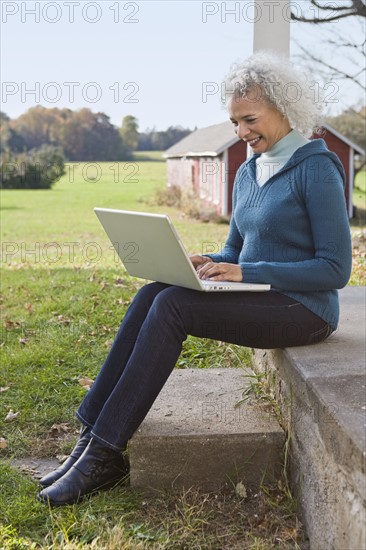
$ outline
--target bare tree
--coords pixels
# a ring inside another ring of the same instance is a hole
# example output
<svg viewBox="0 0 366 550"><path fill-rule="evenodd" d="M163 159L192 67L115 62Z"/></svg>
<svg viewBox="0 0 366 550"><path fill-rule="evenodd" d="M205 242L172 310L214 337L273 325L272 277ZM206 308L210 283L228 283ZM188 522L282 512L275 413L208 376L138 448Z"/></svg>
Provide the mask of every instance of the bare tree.
<svg viewBox="0 0 366 550"><path fill-rule="evenodd" d="M317 32L316 48L312 49L305 47L299 40L294 40L298 48L302 54L302 58L310 61L312 66L325 81L341 81L347 80L352 82L359 88L364 91L366 90L366 55L365 51L366 41L364 31L364 25L363 21L358 20L358 22L361 26L361 33L355 32L353 37L352 32L348 35L334 28L330 29L323 29ZM327 49L337 53L335 55L329 55L323 54ZM357 20L352 21L356 27Z"/></svg>
<svg viewBox="0 0 366 550"><path fill-rule="evenodd" d="M342 93L340 100L343 104L342 112L327 119L330 124L359 145L365 147L366 108L364 107L366 86L366 41L365 37L366 21L366 0L302 0L298 6L294 1L291 16L292 20L302 23L309 31L307 40L294 40L299 52L296 56L299 64L307 68L316 78L323 82L324 100L327 104L338 102L334 97L339 89L336 83L347 82L351 83L351 92ZM357 90L362 90L361 100L357 101ZM364 160L356 171L356 173L366 165ZM350 106L350 98L353 104ZM310 35L314 40L309 39Z"/></svg>
<svg viewBox="0 0 366 550"><path fill-rule="evenodd" d="M354 16L366 17L366 5L365 0L343 0L335 2L331 2L322 3L322 0L310 0L309 8L313 13L313 17L308 17L302 14L299 15L296 11L292 11L291 18L296 21L317 24L334 21L337 21L343 18Z"/></svg>
<svg viewBox="0 0 366 550"><path fill-rule="evenodd" d="M357 88L364 93L366 89L366 53L365 49L366 43L366 0L338 0L330 2L323 0L302 0L300 4L293 3L292 14L292 20L302 23L309 28L308 37L312 36L313 40L306 40L306 46L303 40L293 40L301 54L297 56L299 64L310 66L312 71L330 87L330 83L348 81L354 85L354 95L357 96Z"/></svg>

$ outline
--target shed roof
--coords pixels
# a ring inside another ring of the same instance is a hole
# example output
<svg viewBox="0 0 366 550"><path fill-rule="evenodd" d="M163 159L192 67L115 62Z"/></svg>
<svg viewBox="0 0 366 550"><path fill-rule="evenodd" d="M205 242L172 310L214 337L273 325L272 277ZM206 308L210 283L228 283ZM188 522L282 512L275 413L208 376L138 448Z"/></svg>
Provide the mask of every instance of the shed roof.
<svg viewBox="0 0 366 550"><path fill-rule="evenodd" d="M163 158L173 158L189 156L218 156L228 148L240 140L234 133L233 124L229 120L225 122L198 129L187 136L166 150L163 154ZM346 137L327 124L323 124L324 129L333 134L362 156L365 156L365 151Z"/></svg>
<svg viewBox="0 0 366 550"><path fill-rule="evenodd" d="M189 156L215 156L219 155L229 147L240 140L235 134L232 122L226 120L225 122L196 130L169 148L164 152L163 157L167 158Z"/></svg>

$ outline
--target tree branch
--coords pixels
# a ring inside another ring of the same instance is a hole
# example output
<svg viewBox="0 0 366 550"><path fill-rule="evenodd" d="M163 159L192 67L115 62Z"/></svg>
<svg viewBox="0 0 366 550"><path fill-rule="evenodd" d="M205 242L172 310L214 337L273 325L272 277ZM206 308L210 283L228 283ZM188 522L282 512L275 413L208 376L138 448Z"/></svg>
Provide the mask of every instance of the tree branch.
<svg viewBox="0 0 366 550"><path fill-rule="evenodd" d="M352 81L363 89L364 91L365 89L364 85L360 83L356 78L366 70L366 69L361 69L356 75L352 75L347 73L319 58L307 50L300 44L296 41L295 41L297 45L304 54L313 61L332 71L336 74L341 75L342 79L347 79Z"/></svg>
<svg viewBox="0 0 366 550"><path fill-rule="evenodd" d="M297 21L301 22L317 24L329 22L338 20L354 15L358 15L353 12L351 11L352 12L345 13L331 17L322 19L320 18L315 18L311 19L301 16L296 16L295 14L291 13L291 19Z"/></svg>
<svg viewBox="0 0 366 550"><path fill-rule="evenodd" d="M310 18L303 15L299 16L293 12L291 12L291 19L296 21L316 24L325 23L338 20L344 18L353 16L366 17L366 4L361 0L352 0L352 5L332 6L319 4L319 0L309 0L311 5L318 8L319 12L325 16L323 17L319 16ZM326 11L340 12L330 17L326 17Z"/></svg>
<svg viewBox="0 0 366 550"><path fill-rule="evenodd" d="M354 7L350 6L331 6L323 5L323 6L318 3L318 0L310 0L311 4L320 9L326 11L326 10L335 11L342 11L351 9L355 9Z"/></svg>

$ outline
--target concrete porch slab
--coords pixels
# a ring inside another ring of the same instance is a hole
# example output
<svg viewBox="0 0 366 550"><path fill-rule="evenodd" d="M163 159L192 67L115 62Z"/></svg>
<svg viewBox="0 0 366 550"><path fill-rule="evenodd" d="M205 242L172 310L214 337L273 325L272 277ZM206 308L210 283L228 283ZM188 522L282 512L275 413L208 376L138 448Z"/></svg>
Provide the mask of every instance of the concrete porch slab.
<svg viewBox="0 0 366 550"><path fill-rule="evenodd" d="M270 479L279 474L282 464L282 449L284 441L284 432L270 412L256 404L242 404L237 407L247 383L242 369L184 369L173 372L144 421L130 442L129 447L131 486L148 489L177 488L197 486L209 491L218 490L226 485L243 481L246 486L258 486L263 475Z"/></svg>
<svg viewBox="0 0 366 550"><path fill-rule="evenodd" d="M274 381L274 385L286 428L291 434L291 458L292 478L300 500L303 518L310 540L312 549L320 550L361 550L366 548L366 482L365 469L366 447L366 416L365 307L366 289L362 287L347 287L340 292L341 318L338 330L324 342L317 345L279 350L255 350L254 368L258 371L265 371Z"/></svg>

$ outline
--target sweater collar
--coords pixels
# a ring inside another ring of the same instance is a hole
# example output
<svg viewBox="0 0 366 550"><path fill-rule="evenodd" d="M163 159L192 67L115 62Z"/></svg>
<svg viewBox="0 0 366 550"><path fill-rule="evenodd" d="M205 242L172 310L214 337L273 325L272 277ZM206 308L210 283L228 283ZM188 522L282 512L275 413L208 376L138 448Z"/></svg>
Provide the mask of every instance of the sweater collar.
<svg viewBox="0 0 366 550"><path fill-rule="evenodd" d="M262 162L263 161L273 161L277 158L286 157L290 158L297 149L307 144L308 140L295 130L292 130L281 139L275 143L271 149L259 155Z"/></svg>
<svg viewBox="0 0 366 550"><path fill-rule="evenodd" d="M325 141L321 137L316 139L313 139L301 147L297 149L283 167L272 177L276 177L286 171L295 166L308 157L321 154L324 154L332 159L335 163L339 171L344 173L344 170L337 156L327 148ZM256 159L262 155L259 153L255 153L247 159L244 163L251 178L255 181L256 179Z"/></svg>

